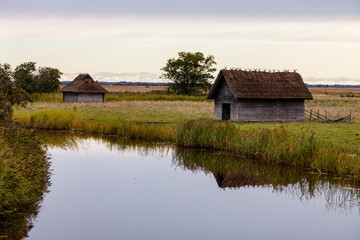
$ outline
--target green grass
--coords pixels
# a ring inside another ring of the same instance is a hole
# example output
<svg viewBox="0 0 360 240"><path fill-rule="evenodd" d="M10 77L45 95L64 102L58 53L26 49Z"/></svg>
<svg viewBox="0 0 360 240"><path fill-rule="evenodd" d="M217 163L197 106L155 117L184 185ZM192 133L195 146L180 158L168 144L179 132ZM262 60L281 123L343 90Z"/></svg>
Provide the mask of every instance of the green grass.
<svg viewBox="0 0 360 240"><path fill-rule="evenodd" d="M176 134L176 143L182 146L189 147L204 148L214 150L220 150L246 156L254 159L258 159L271 165L273 164L311 169L315 171L343 175L360 175L360 152L351 150L345 147L341 147L322 141L312 132L306 131L300 132L296 132L288 130L283 127L276 127L272 129L266 128L258 128L249 130L239 129L236 124L228 122L219 122L210 120L208 121L189 121L181 125Z"/></svg>
<svg viewBox="0 0 360 240"><path fill-rule="evenodd" d="M230 138L238 132L247 137L222 142L215 137L204 135L203 139L211 141L205 144L198 139L192 141L191 139L201 135L196 129L213 118L213 103L206 101L118 101L103 103L73 103L35 102L27 108L15 109L15 119L24 126L31 128L60 129L81 131L90 133L114 135L139 139L146 139L150 141L161 141L176 142L182 145L210 148L215 144L215 149L224 150L240 153L245 153L252 157L262 156L263 160L279 164L290 164L284 163L285 159L295 166L308 167L320 172L336 172L340 174L350 173L356 175L356 168L346 170L345 167L337 167L341 163L331 162L324 164L332 155L349 165L353 166L353 154L358 157L360 146L360 125L358 113L360 107L352 102L349 106L345 103L337 104L328 101L327 104L333 107L332 111L352 109L354 117L352 123L320 123L307 121L302 122L248 123L232 123L229 131L224 127L228 123L220 123L214 127L215 122L211 121L207 134L221 134L214 131L218 128L225 134L225 138ZM179 133L189 118L198 120L194 126L190 127L195 133L189 134L186 140L180 141ZM267 149L263 149L257 139L264 139L263 135L270 139L273 144ZM316 152L319 156L314 163L313 155L304 152L310 149L309 143L315 144L317 148ZM303 163L311 158L314 164ZM247 141L254 144L258 147L247 145ZM232 144L232 148L228 148L228 144ZM186 141L191 141L187 145ZM302 146L307 146L302 150Z"/></svg>

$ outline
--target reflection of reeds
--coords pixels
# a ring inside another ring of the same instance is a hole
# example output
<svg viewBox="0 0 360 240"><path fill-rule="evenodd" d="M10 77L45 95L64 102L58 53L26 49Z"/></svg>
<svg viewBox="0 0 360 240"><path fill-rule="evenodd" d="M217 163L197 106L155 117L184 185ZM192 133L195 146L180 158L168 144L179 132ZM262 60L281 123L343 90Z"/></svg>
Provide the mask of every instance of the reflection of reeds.
<svg viewBox="0 0 360 240"><path fill-rule="evenodd" d="M176 136L176 143L182 146L221 150L243 155L255 159L259 159L269 164L275 164L292 166L304 168L309 168L320 172L344 175L350 174L355 175L359 175L360 171L360 163L358 153L352 153L348 150L337 147L333 145L324 144L317 139L313 133L302 132L300 135L298 132L292 132L281 127L272 130L261 128L253 130L239 130L234 123L227 122L205 121L189 121L179 127Z"/></svg>
<svg viewBox="0 0 360 240"><path fill-rule="evenodd" d="M31 229L33 217L37 214L43 195L46 191L49 184L49 163L44 150L40 142L34 138L32 133L15 125L9 125L0 127L0 211L0 236L6 236L10 239L22 239L27 236L27 232Z"/></svg>

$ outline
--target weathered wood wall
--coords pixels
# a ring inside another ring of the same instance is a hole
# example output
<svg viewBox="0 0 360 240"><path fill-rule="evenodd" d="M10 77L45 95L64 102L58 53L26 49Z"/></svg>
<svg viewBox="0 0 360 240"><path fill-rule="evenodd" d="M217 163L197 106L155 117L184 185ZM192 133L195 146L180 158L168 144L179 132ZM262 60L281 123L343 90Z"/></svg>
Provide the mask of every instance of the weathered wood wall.
<svg viewBox="0 0 360 240"><path fill-rule="evenodd" d="M104 102L104 93L78 93L78 102Z"/></svg>
<svg viewBox="0 0 360 240"><path fill-rule="evenodd" d="M78 97L77 93L69 92L63 92L63 102L77 102L78 98Z"/></svg>
<svg viewBox="0 0 360 240"><path fill-rule="evenodd" d="M77 93L67 92L63 92L63 102L104 102L105 98L104 99L105 95L104 93Z"/></svg>
<svg viewBox="0 0 360 240"><path fill-rule="evenodd" d="M238 117L236 121L305 121L304 111L305 109L304 104L304 100L288 100L284 99L278 100L260 100L253 99L249 100L243 100L239 101L238 113Z"/></svg>
<svg viewBox="0 0 360 240"><path fill-rule="evenodd" d="M236 119L237 119L238 113L237 115L238 109L237 111L238 106L238 102L234 97L229 87L224 79L222 79L217 89L217 93L215 93L215 99L214 116L215 120L222 120L222 104L225 103L230 103L231 107L230 105L231 110L230 115L231 120Z"/></svg>

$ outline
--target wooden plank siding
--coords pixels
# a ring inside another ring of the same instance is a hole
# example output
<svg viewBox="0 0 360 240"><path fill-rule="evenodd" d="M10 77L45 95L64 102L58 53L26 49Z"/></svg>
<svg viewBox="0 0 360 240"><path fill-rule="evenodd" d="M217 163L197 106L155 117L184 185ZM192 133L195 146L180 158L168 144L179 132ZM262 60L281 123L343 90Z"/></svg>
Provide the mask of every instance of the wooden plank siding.
<svg viewBox="0 0 360 240"><path fill-rule="evenodd" d="M104 93L78 93L78 102L104 102Z"/></svg>
<svg viewBox="0 0 360 240"><path fill-rule="evenodd" d="M286 100L282 99L276 100L266 100L250 99L248 100L240 100L239 103L238 113L238 117L237 121L300 121L305 121L304 111L305 109L304 104L304 100Z"/></svg>
<svg viewBox="0 0 360 240"><path fill-rule="evenodd" d="M63 102L104 102L105 98L105 94L103 93L77 93L67 92L63 92Z"/></svg>
<svg viewBox="0 0 360 240"><path fill-rule="evenodd" d="M63 102L77 102L78 100L78 96L77 98L78 94L77 93L69 92L64 92L63 95Z"/></svg>

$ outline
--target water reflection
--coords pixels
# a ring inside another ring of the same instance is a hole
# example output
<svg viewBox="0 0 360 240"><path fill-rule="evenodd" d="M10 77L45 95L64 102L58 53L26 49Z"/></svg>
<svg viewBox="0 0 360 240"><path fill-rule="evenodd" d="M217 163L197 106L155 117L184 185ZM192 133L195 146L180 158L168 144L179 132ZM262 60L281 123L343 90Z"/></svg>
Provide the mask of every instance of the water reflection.
<svg viewBox="0 0 360 240"><path fill-rule="evenodd" d="M32 206L20 209L14 214L10 217L4 218L0 217L0 239L19 240L24 238L28 236L28 234L33 227L33 223L37 215L38 215L41 202L38 202Z"/></svg>
<svg viewBox="0 0 360 240"><path fill-rule="evenodd" d="M287 193L301 200L309 200L315 198L324 198L326 201L326 208L341 211L350 211L354 208L360 209L360 185L358 179L331 177L293 168L277 166L271 166L237 156L192 149L177 148L173 155L173 160L174 164L181 168L194 172L203 171L208 174L213 175L219 188L225 189L233 189L251 187L257 187L272 188L275 193Z"/></svg>
<svg viewBox="0 0 360 240"><path fill-rule="evenodd" d="M203 172L214 177L214 183L220 188L226 190L234 190L242 188L271 188L275 194L286 193L302 201L325 198L326 202L325 208L340 211L351 211L355 208L360 212L360 184L358 179L348 178L338 178L319 174L293 168L264 165L264 164L240 157L219 152L211 152L203 150L193 149L186 149L172 146L165 144L149 143L128 139L105 136L96 136L84 134L76 134L68 132L51 132L39 132L38 134L44 143L52 147L57 147L63 149L79 150L88 148L87 140L92 139L106 145L109 150L118 152L135 151L144 156L155 153L161 156L167 155L172 151L172 163L174 167L195 173Z"/></svg>

